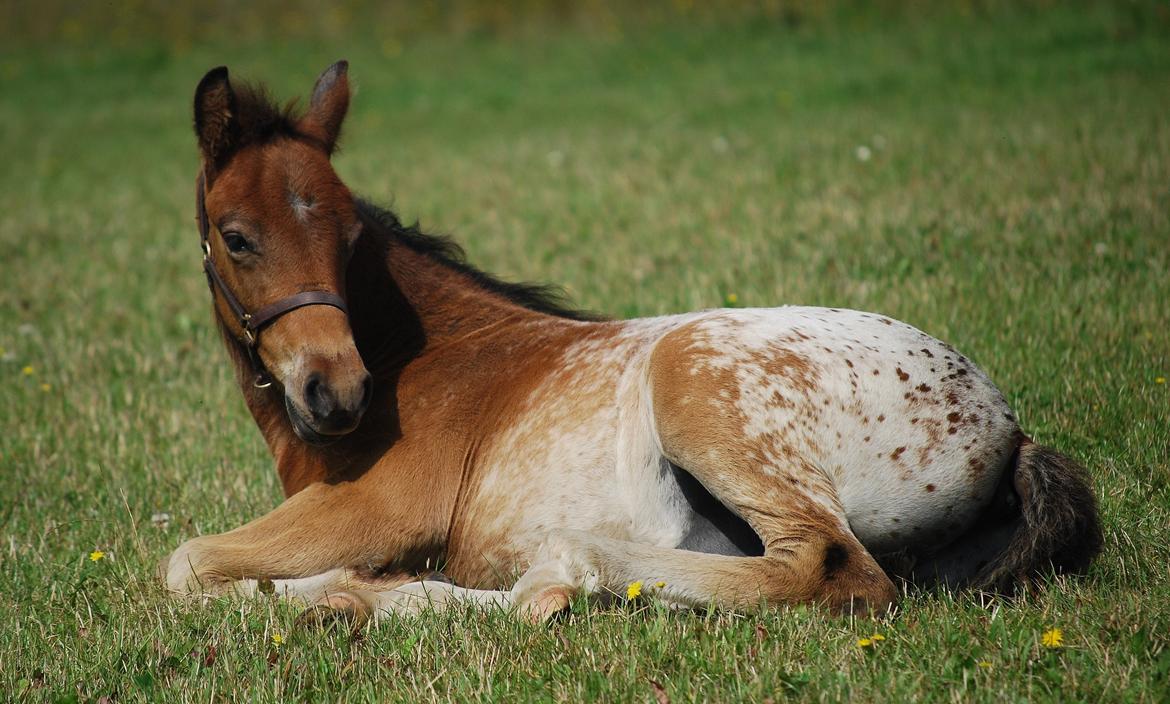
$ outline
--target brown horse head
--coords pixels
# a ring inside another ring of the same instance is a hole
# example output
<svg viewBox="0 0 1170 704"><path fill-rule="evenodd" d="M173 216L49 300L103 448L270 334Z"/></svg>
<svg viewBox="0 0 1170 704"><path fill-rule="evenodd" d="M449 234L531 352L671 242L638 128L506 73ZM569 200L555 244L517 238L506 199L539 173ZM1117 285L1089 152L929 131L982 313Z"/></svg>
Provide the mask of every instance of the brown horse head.
<svg viewBox="0 0 1170 704"><path fill-rule="evenodd" d="M342 300L346 291L345 275L350 252L361 230L353 197L329 163L350 98L344 60L328 68L319 78L304 116L274 109L261 91L245 86L232 87L225 67L213 69L199 82L194 99L195 128L202 159L201 185L210 279L220 278L212 287L217 315L225 333L240 343L284 391L284 403L296 434L309 443L324 444L356 428L371 396L371 379L357 351ZM246 328L239 309L255 312L289 306L255 332ZM234 311L230 297L239 299Z"/></svg>

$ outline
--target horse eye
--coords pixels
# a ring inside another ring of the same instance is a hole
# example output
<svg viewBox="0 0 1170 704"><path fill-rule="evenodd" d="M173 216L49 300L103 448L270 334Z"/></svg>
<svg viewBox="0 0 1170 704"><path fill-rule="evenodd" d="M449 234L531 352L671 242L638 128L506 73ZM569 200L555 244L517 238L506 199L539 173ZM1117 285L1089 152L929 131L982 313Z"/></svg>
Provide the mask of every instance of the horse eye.
<svg viewBox="0 0 1170 704"><path fill-rule="evenodd" d="M247 239L237 233L231 232L222 234L226 246L231 253L238 254L252 250L252 249Z"/></svg>

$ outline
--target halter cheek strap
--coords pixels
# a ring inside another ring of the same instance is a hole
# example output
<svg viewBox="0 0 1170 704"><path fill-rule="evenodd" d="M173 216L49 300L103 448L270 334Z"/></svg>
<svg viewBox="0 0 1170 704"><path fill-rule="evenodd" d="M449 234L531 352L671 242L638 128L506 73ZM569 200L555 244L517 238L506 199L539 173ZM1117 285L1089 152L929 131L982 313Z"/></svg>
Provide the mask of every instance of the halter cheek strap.
<svg viewBox="0 0 1170 704"><path fill-rule="evenodd" d="M263 306L253 313L249 312L231 290L216 268L211 258L210 235L210 223L205 204L206 194L205 175L201 172L198 179L197 204L198 219L203 253L203 267L213 299L218 291L236 319L242 334L240 341L245 347L256 376L253 383L258 389L270 386L274 381L258 355L259 335L263 328L281 316L299 308L314 305L327 305L338 309L348 315L348 311L344 300L337 294L327 291L306 291L282 298Z"/></svg>

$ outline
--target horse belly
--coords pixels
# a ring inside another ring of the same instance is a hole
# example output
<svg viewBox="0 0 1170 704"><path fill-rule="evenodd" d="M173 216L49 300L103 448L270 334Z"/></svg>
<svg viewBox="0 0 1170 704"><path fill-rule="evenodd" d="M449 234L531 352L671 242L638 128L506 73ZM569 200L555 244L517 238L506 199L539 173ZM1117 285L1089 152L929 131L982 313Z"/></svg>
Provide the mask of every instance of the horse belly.
<svg viewBox="0 0 1170 704"><path fill-rule="evenodd" d="M569 348L561 358L550 360L548 379L523 403L524 412L502 421L500 429L482 449L477 469L478 480L466 498L458 552L473 557L460 561L470 566L460 584L487 584L525 568L550 530L565 529L584 531L616 539L666 546L675 546L687 529L687 507L669 466L657 451L645 404L643 367L649 343L674 323L668 318L613 323Z"/></svg>
<svg viewBox="0 0 1170 704"><path fill-rule="evenodd" d="M524 421L515 426L516 443L506 442L493 447L477 468L481 478L466 500L456 552L465 556L455 577L459 585L501 589L526 569L548 532L554 529L575 529L620 537L625 525L613 509L612 479L603 475L613 464L612 448L597 440L605 435L591 424L527 433Z"/></svg>

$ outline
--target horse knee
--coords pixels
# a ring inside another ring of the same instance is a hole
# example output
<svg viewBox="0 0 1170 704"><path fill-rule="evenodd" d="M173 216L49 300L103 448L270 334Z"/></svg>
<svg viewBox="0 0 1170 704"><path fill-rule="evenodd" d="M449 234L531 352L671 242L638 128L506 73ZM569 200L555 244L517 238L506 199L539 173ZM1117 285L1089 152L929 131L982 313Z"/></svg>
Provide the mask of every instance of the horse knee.
<svg viewBox="0 0 1170 704"><path fill-rule="evenodd" d="M178 595L186 595L216 593L222 590L223 585L229 581L208 568L204 552L199 545L200 538L195 538L185 542L169 556L165 558L159 569L165 586L169 592Z"/></svg>
<svg viewBox="0 0 1170 704"><path fill-rule="evenodd" d="M574 594L581 592L588 594L598 590L598 554L588 535L577 531L557 529L549 532L528 568L509 592L509 600L518 607L519 616L533 622L541 622L568 608Z"/></svg>

